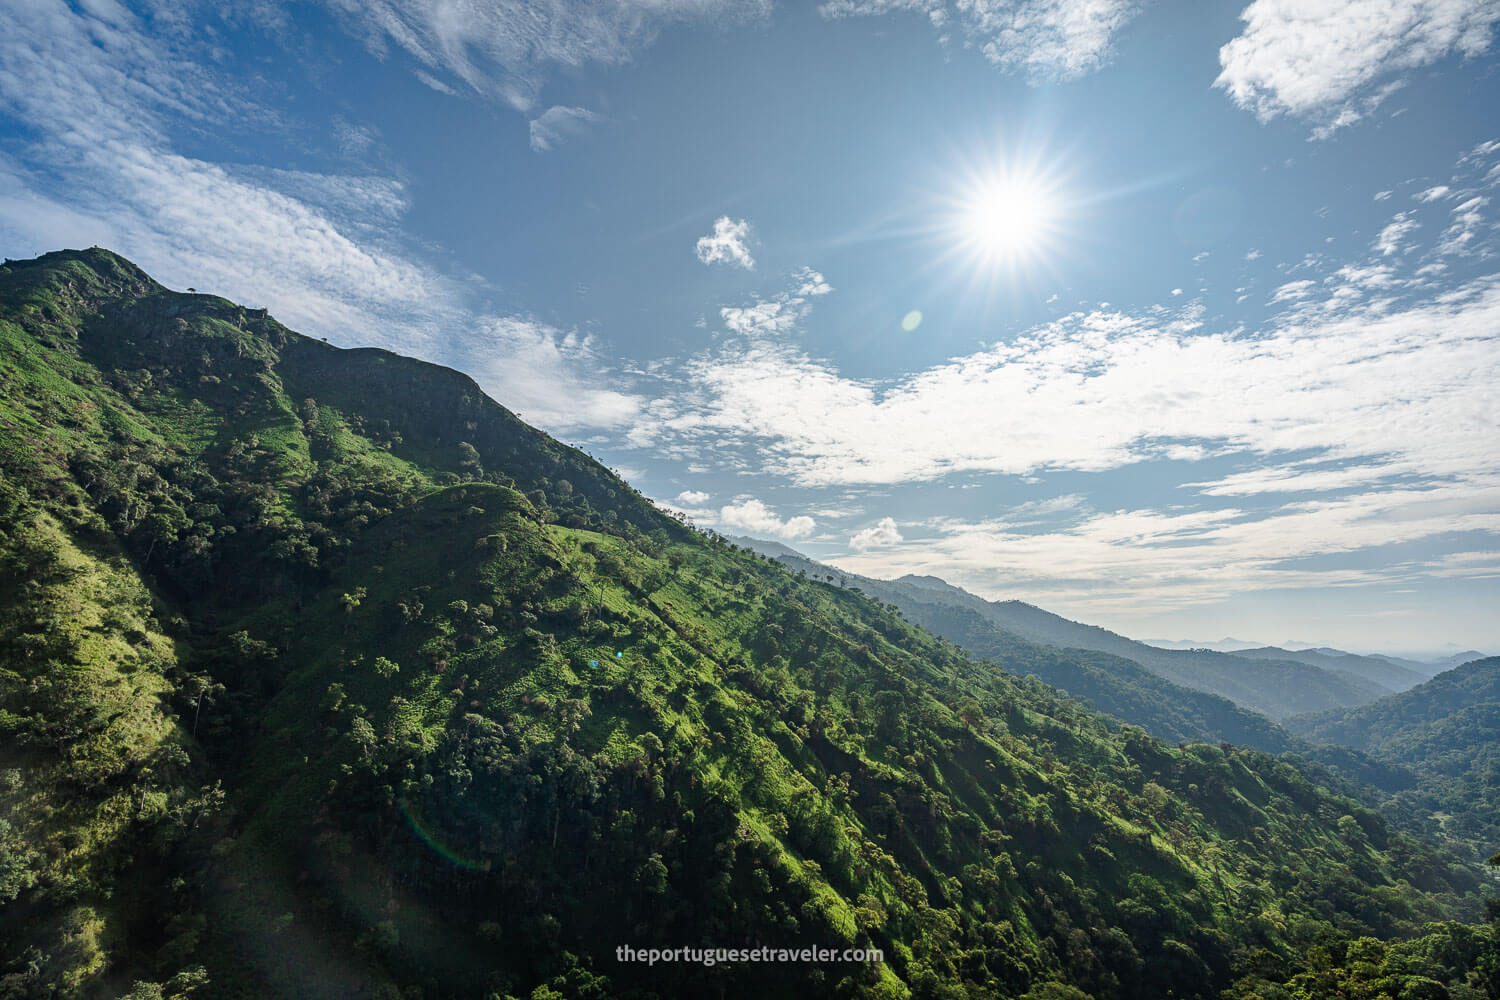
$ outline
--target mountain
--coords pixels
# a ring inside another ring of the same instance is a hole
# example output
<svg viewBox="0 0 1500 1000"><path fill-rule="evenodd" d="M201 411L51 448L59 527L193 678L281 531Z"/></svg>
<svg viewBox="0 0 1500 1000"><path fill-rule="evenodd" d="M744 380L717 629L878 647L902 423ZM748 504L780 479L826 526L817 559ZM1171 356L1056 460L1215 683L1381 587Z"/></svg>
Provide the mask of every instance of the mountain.
<svg viewBox="0 0 1500 1000"><path fill-rule="evenodd" d="M1486 658L1486 654L1473 650L1467 650L1458 653L1439 656L1429 659L1415 659L1382 654L1375 654L1380 658L1418 673L1425 677L1431 678L1445 671L1472 661Z"/></svg>
<svg viewBox="0 0 1500 1000"><path fill-rule="evenodd" d="M1471 649L1428 661L1429 667L1437 667L1440 672L1460 666L1476 660L1487 658L1487 654Z"/></svg>
<svg viewBox="0 0 1500 1000"><path fill-rule="evenodd" d="M1212 694L1275 720L1299 711L1361 704L1376 699L1390 690L1352 673L1331 671L1316 665L1289 659L1246 658L1205 649L1164 650L1100 628L1074 622L1020 601L990 602L933 576L906 575L895 581L880 581L826 567L782 546L746 539L744 543L811 575L856 582L862 591L895 604L914 596L923 603L942 604L969 610L1018 639L1066 650L1086 650L1130 661L1179 687Z"/></svg>
<svg viewBox="0 0 1500 1000"><path fill-rule="evenodd" d="M1165 649L1210 649L1222 652L1229 652L1257 647L1260 643L1227 637L1214 641L1151 639L1139 640L1150 645Z"/></svg>
<svg viewBox="0 0 1500 1000"><path fill-rule="evenodd" d="M1492 844L1500 843L1500 656L1468 662L1411 689L1358 708L1295 716L1286 720L1287 726L1311 739L1338 744L1408 767L1422 776L1422 782L1396 796L1399 803L1446 832Z"/></svg>
<svg viewBox="0 0 1500 1000"><path fill-rule="evenodd" d="M1337 707L1360 704L1377 698L1385 691L1369 681L1291 660L1245 660L1235 655L1209 650L1162 650L1095 626L1081 624L1020 601L988 602L952 587L948 596L968 603L996 624L1021 637L1065 649L1086 649L1126 658L1179 685L1218 695L1276 720L1308 707Z"/></svg>
<svg viewBox="0 0 1500 1000"><path fill-rule="evenodd" d="M1279 647L1260 647L1234 651L1233 655L1256 660L1295 661L1337 673L1348 674L1391 692L1405 691L1426 679L1431 675L1378 656L1363 656L1333 649L1321 648L1290 650Z"/></svg>
<svg viewBox="0 0 1500 1000"><path fill-rule="evenodd" d="M1399 691L1461 664L1484 658L1485 654L1475 650L1439 655L1413 654L1406 657L1380 653L1358 654L1334 648L1290 641L1280 646L1271 646L1227 637L1216 642L1153 639L1141 640L1149 645L1172 650L1204 649L1250 656L1257 659L1292 660L1329 669L1351 673L1391 690ZM1396 666L1399 670L1391 671L1381 664Z"/></svg>
<svg viewBox="0 0 1500 1000"><path fill-rule="evenodd" d="M5 997L761 997L1212 997L1319 974L1370 936L1425 935L1395 984L1467 976L1494 948L1490 928L1442 922L1479 916L1484 881L1476 866L1400 830L1288 759L1230 745L1162 743L1040 683L974 661L867 596L812 579L673 520L585 455L523 424L460 373L381 351L335 349L216 296L173 293L107 250L64 251L0 267L0 995ZM620 950L689 947L837 950L843 962L628 960Z"/></svg>

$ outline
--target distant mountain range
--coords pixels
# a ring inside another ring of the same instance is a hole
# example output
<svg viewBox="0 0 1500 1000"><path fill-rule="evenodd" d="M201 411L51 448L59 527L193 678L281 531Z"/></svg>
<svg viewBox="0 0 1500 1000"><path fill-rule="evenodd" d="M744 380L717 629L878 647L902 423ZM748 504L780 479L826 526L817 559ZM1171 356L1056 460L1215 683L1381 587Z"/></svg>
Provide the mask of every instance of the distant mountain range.
<svg viewBox="0 0 1500 1000"><path fill-rule="evenodd" d="M1127 660L1178 686L1216 695L1274 720L1316 707L1315 711L1364 704L1397 690L1394 677L1401 668L1381 660L1379 667L1361 663L1362 669L1333 669L1293 657L1235 655L1204 649L1162 649L1092 625L1085 625L1019 601L988 601L934 576L904 576L897 580L876 580L823 565L784 545L736 537L735 541L813 576L831 576L908 612L912 604L936 604L970 610L1015 637L1061 649L1081 649ZM1387 685L1373 680L1383 670L1391 676Z"/></svg>
<svg viewBox="0 0 1500 1000"><path fill-rule="evenodd" d="M1330 647L1287 648L1228 637L1209 644L1188 640L1135 640L1098 627L1075 622L1021 601L990 602L935 576L908 575L893 581L863 577L823 564L784 544L739 536L730 540L814 575L833 574L884 600L901 605L900 594L908 592L925 602L948 603L969 608L1017 637L1056 648L1090 650L1126 659L1186 688L1215 694L1272 718L1361 704L1408 689L1443 672L1486 655L1475 649L1424 660L1385 654L1358 654ZM1235 659L1256 661L1250 673Z"/></svg>
<svg viewBox="0 0 1500 1000"><path fill-rule="evenodd" d="M933 576L906 576L890 582L844 572L814 561L786 546L752 539L732 539L813 576L835 578L885 602L893 603L921 621L918 605L933 605L965 609L1016 638L1055 648L1106 654L1131 663L1177 686L1219 696L1239 706L1277 720L1295 713L1365 704L1399 689L1410 669L1386 661L1358 656L1336 668L1264 648L1254 650L1252 656L1202 649L1166 650L1097 627L1075 622L1020 601L988 601ZM1423 678L1412 675L1407 687ZM1120 675L1124 668L1116 662L1114 670Z"/></svg>
<svg viewBox="0 0 1500 1000"><path fill-rule="evenodd" d="M1460 665L1487 656L1482 651L1470 649L1452 653L1395 655L1384 653L1355 654L1344 650L1304 642L1288 641L1278 646L1270 646L1252 641L1226 637L1216 641L1152 639L1139 640L1149 645L1171 650L1206 649L1227 653L1276 654L1270 658L1296 658L1302 654L1322 655L1328 657L1356 657L1381 660L1399 666L1423 679L1429 678Z"/></svg>
<svg viewBox="0 0 1500 1000"><path fill-rule="evenodd" d="M1255 660L1290 661L1300 662L1337 673L1347 674L1377 685L1391 692L1403 691L1430 678L1433 673L1427 673L1379 656L1364 656L1328 648L1318 649L1288 650L1280 647L1260 647L1235 651L1229 655Z"/></svg>

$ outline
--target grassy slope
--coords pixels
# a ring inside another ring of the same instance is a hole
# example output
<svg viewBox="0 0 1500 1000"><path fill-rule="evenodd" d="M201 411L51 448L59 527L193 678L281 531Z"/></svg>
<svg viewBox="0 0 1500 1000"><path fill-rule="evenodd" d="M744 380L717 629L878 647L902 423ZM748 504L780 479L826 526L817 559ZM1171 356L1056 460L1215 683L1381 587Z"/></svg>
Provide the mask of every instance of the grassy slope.
<svg viewBox="0 0 1500 1000"><path fill-rule="evenodd" d="M29 974L82 995L138 975L187 993L194 962L205 965L216 995L388 995L399 986L441 996L484 989L524 996L542 982L568 995L798 992L936 996L960 988L1017 996L1037 979L1064 978L1102 996L1210 995L1252 948L1295 949L1328 926L1390 934L1472 906L1476 877L1262 753L1197 744L1175 749L1107 721L1047 687L976 664L881 606L680 528L586 457L526 427L457 373L379 352L337 352L223 300L165 292L126 262L99 251L53 255L0 270L1 469L30 496L7 513L6 534L137 594L125 644L172 651L125 683L104 647L73 654L102 685L131 691L125 745L181 747L167 775L149 779L107 739L71 755L38 745L1 796L12 825L4 864L80 827L97 927L93 952ZM838 944L883 946L885 967L640 968L613 962L615 944ZM174 819L167 837L140 806L126 839L111 834L73 774L112 765L138 775L112 784ZM4 927L5 963L23 971L33 929L74 913L68 894L27 885L23 857L15 905L36 919ZM36 728L54 705L29 702L23 653L7 647L1 678L10 732ZM201 884L186 924L149 916L142 889ZM74 582L60 585L76 621L102 620L116 600ZM5 592L5 615L33 615L37 596ZM204 768L230 788L228 806L207 818L214 801Z"/></svg>

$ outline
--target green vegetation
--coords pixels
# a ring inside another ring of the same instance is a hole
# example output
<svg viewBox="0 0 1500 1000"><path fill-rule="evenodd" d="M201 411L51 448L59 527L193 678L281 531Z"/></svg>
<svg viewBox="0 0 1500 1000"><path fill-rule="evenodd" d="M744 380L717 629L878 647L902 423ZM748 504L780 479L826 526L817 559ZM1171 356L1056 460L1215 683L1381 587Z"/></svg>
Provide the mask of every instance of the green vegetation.
<svg viewBox="0 0 1500 1000"><path fill-rule="evenodd" d="M1500 842L1500 656L1467 663L1409 690L1359 708L1294 717L1287 724L1312 739L1343 745L1410 768L1421 776L1421 781L1396 795L1389 812L1425 829L1474 844L1487 854Z"/></svg>
<svg viewBox="0 0 1500 1000"><path fill-rule="evenodd" d="M1217 743L1164 744L1041 683L972 660L884 605L679 525L585 456L522 424L458 373L377 351L338 351L216 297L172 294L111 253L61 253L0 268L0 558L0 821L0 997L595 997L740 996L1128 998L1247 996L1350 964L1373 937L1388 957L1442 932L1492 967L1493 930L1432 922L1479 919L1485 876L1314 779L1293 760ZM636 965L616 961L615 947L879 947L883 965Z"/></svg>

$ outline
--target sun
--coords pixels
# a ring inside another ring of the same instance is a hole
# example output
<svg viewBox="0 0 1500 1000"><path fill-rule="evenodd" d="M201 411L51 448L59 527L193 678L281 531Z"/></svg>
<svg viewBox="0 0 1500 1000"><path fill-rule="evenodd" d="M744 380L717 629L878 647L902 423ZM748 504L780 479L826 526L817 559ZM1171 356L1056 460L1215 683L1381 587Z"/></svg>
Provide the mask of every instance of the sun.
<svg viewBox="0 0 1500 1000"><path fill-rule="evenodd" d="M1044 254L1055 240L1062 212L1057 190L1042 177L1026 172L995 170L983 176L972 178L956 199L952 224L963 252L984 264L1017 266Z"/></svg>

